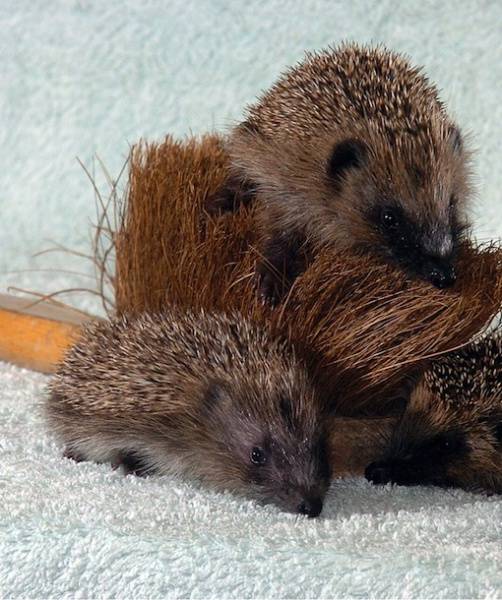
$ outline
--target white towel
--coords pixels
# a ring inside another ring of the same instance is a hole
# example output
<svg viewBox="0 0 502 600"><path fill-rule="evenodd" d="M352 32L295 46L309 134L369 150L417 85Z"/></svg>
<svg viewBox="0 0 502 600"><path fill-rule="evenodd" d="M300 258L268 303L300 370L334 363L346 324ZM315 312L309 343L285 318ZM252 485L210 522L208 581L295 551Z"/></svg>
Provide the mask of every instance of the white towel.
<svg viewBox="0 0 502 600"><path fill-rule="evenodd" d="M0 364L0 595L4 598L80 597L85 598L253 598L412 597L417 598L500 597L502 586L501 500L461 492L422 488L376 487L360 479L333 483L321 517L313 520L284 513L272 506L264 507L227 493L210 492L197 485L165 477L127 477L105 465L78 463L61 457L61 450L46 432L40 410L47 378L14 367Z"/></svg>

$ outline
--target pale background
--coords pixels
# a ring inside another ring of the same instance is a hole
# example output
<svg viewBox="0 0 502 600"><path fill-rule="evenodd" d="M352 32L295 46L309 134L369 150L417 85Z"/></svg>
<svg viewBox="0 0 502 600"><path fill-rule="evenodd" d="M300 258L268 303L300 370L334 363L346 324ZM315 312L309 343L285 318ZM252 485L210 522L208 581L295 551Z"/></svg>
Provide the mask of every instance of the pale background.
<svg viewBox="0 0 502 600"><path fill-rule="evenodd" d="M179 136L227 127L242 114L243 107L274 80L283 68L301 58L304 49L315 49L344 40L384 43L411 56L415 63L424 65L465 132L471 132L473 145L477 148L476 170L479 192L474 214L477 235L484 239L502 234L500 147L502 132L501 82L502 78L502 2L493 1L430 2L304 0L300 1L170 0L166 2L64 0L47 2L28 0L0 0L0 157L0 291L9 284L54 291L71 285L93 285L92 279L41 273L6 273L14 269L55 267L92 272L85 262L76 263L67 256L49 255L35 261L32 254L49 246L49 238L85 252L89 247L89 221L95 219L93 191L75 157L93 170L93 157L99 156L113 175L117 174L131 145L141 137L158 139L170 132ZM89 304L89 297L69 297L72 301Z"/></svg>

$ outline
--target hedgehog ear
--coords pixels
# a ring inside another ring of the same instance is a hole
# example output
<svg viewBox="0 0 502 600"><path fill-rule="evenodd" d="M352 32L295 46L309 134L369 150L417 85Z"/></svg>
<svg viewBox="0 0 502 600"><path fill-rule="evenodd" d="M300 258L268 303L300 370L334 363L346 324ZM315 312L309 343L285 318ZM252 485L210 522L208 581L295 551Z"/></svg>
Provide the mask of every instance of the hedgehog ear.
<svg viewBox="0 0 502 600"><path fill-rule="evenodd" d="M337 183L348 169L359 168L365 164L367 160L368 151L365 144L356 139L348 139L336 144L333 148L328 161L327 170L328 176Z"/></svg>
<svg viewBox="0 0 502 600"><path fill-rule="evenodd" d="M220 408L225 405L229 399L229 395L225 384L219 380L215 379L208 382L203 392L202 403L201 402L202 410L206 413L212 413L216 408Z"/></svg>
<svg viewBox="0 0 502 600"><path fill-rule="evenodd" d="M453 127L449 133L448 140L455 154L459 154L463 149L464 144L463 143L463 139L460 131L457 127Z"/></svg>

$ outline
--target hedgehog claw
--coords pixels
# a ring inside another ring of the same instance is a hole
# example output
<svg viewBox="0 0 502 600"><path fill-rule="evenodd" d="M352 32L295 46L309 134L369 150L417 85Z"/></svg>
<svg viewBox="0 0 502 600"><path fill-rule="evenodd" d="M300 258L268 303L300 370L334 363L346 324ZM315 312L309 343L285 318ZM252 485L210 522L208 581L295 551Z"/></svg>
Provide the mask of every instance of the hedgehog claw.
<svg viewBox="0 0 502 600"><path fill-rule="evenodd" d="M85 460L83 456L74 450L71 449L67 447L64 448L62 456L64 456L63 457L74 461L75 462L84 462Z"/></svg>
<svg viewBox="0 0 502 600"><path fill-rule="evenodd" d="M121 466L125 475L134 475L140 477L144 477L148 475L149 469L145 465L144 461L136 455L132 453L122 453L112 464L112 469L116 470Z"/></svg>
<svg viewBox="0 0 502 600"><path fill-rule="evenodd" d="M280 285L278 285L277 277L276 277L271 273L267 271L261 274L259 285L259 291L262 301L273 308L279 304L283 294L281 294Z"/></svg>

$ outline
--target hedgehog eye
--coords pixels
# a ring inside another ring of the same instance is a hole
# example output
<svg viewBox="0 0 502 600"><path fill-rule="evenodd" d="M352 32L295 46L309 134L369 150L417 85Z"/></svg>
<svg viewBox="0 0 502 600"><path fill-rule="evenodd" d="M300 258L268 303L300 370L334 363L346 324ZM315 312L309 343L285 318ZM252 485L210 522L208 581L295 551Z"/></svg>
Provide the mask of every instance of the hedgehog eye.
<svg viewBox="0 0 502 600"><path fill-rule="evenodd" d="M496 438L499 443L502 443L502 421L495 426L495 434Z"/></svg>
<svg viewBox="0 0 502 600"><path fill-rule="evenodd" d="M399 219L396 213L393 209L389 208L382 209L381 217L381 221L384 228L388 230L395 230L399 227L400 223Z"/></svg>
<svg viewBox="0 0 502 600"><path fill-rule="evenodd" d="M261 466L265 464L267 459L265 453L263 449L259 447L253 447L251 451L250 457L253 464Z"/></svg>

